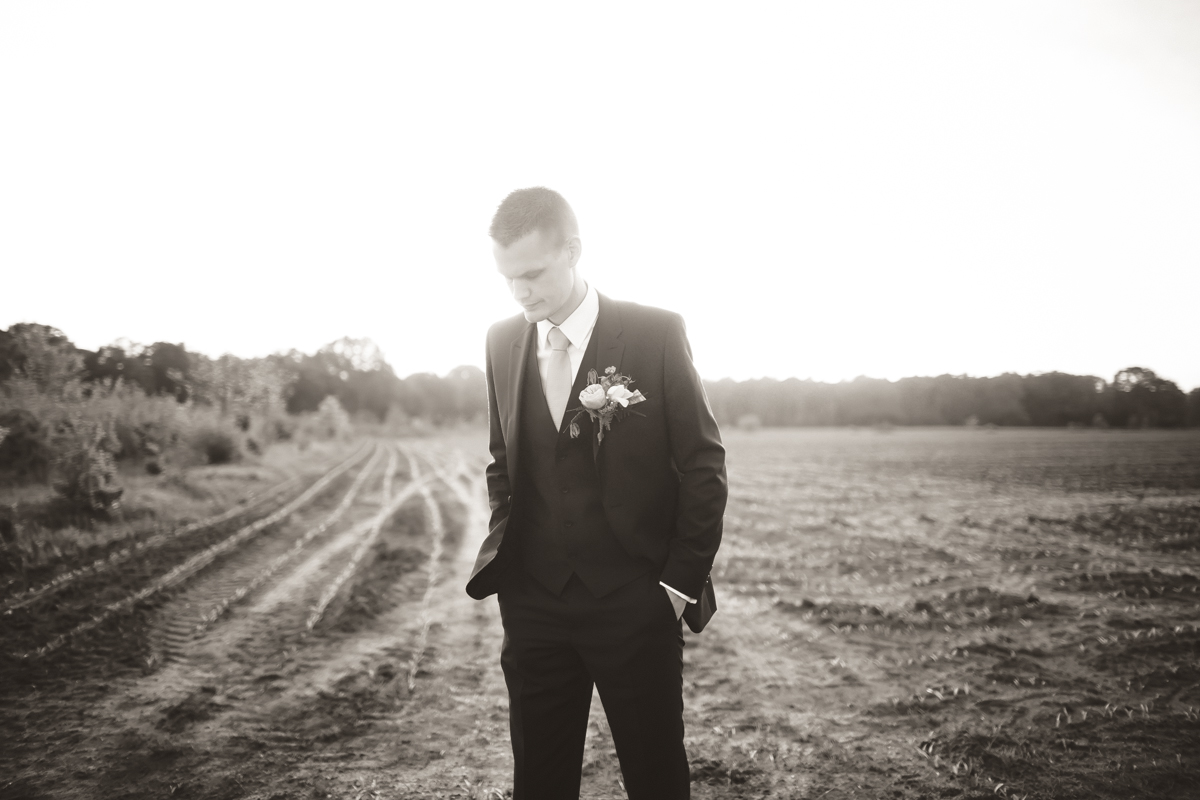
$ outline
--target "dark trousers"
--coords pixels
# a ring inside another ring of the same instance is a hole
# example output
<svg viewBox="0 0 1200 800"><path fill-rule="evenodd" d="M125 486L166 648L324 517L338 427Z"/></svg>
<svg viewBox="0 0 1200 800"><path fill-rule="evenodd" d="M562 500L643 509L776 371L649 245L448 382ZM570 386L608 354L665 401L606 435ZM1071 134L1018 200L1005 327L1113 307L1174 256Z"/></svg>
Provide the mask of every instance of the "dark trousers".
<svg viewBox="0 0 1200 800"><path fill-rule="evenodd" d="M593 685L598 689L615 745L629 800L687 800L690 796L689 768L683 743L682 698L682 630L666 591L650 572L601 598L594 598L575 575L558 597L517 570L498 594L505 635L500 658L510 698L510 728L514 758L514 800L570 800L579 797L583 753Z"/></svg>

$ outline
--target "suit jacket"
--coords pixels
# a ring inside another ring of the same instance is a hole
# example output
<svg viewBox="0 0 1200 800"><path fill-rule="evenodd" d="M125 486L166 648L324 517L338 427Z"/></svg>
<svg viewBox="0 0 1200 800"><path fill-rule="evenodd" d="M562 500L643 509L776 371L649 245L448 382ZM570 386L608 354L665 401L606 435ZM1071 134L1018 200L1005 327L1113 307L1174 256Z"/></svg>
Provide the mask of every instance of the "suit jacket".
<svg viewBox="0 0 1200 800"><path fill-rule="evenodd" d="M609 365L633 379L632 386L647 398L622 419L615 420L600 445L592 435L593 454L602 485L604 511L614 536L629 553L659 566L659 580L700 601L687 607L683 619L698 632L715 610L715 599L709 575L720 541L728 487L720 434L694 365L682 318L676 313L599 296L599 314L592 336L597 338L596 364L581 364L580 370L595 368L601 375ZM496 592L506 571L517 567L503 543L514 506L522 501L513 494L521 458L518 432L522 419L522 378L528 358L536 358L535 325L518 315L493 325L487 336L486 377L488 391L491 463L485 468L491 513L488 535L481 546L466 592L478 600ZM570 398L568 409L578 408L578 398Z"/></svg>

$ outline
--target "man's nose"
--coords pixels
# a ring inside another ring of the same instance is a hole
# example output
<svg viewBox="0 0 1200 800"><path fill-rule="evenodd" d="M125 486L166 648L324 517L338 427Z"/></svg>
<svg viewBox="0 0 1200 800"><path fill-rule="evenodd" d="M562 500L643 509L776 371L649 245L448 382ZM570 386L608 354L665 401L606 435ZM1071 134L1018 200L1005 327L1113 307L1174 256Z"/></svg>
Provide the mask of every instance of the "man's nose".
<svg viewBox="0 0 1200 800"><path fill-rule="evenodd" d="M513 281L511 287L511 292L515 299L520 300L526 298L530 293L528 284L522 281Z"/></svg>

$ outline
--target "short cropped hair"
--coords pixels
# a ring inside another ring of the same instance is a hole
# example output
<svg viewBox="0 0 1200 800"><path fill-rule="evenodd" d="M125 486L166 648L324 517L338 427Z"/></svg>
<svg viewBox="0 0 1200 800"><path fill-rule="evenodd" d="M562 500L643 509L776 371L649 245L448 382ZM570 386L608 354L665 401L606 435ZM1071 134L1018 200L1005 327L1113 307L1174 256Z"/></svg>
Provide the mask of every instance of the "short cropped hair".
<svg viewBox="0 0 1200 800"><path fill-rule="evenodd" d="M560 244L579 231L573 210L559 193L541 186L514 190L501 202L492 220L489 232L491 238L505 248L537 229L547 236L554 236Z"/></svg>

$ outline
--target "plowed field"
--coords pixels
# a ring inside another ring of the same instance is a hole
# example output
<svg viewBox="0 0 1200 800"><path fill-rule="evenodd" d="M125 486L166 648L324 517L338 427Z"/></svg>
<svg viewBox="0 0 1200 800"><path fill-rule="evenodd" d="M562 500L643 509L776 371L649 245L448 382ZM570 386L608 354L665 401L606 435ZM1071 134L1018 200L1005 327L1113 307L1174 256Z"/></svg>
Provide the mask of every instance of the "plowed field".
<svg viewBox="0 0 1200 800"><path fill-rule="evenodd" d="M685 635L687 740L697 798L1190 798L1200 796L1200 439L1196 432L897 430L728 432L730 495L725 538L714 572L720 610L703 635ZM295 474L212 516L106 545L99 553L60 562L0 592L0 798L492 798L505 796L510 778L506 702L498 661L501 631L494 599L475 603L462 590L486 522L484 437L478 434L362 443L324 461L297 465ZM584 797L623 798L615 755L597 701L585 756Z"/></svg>

